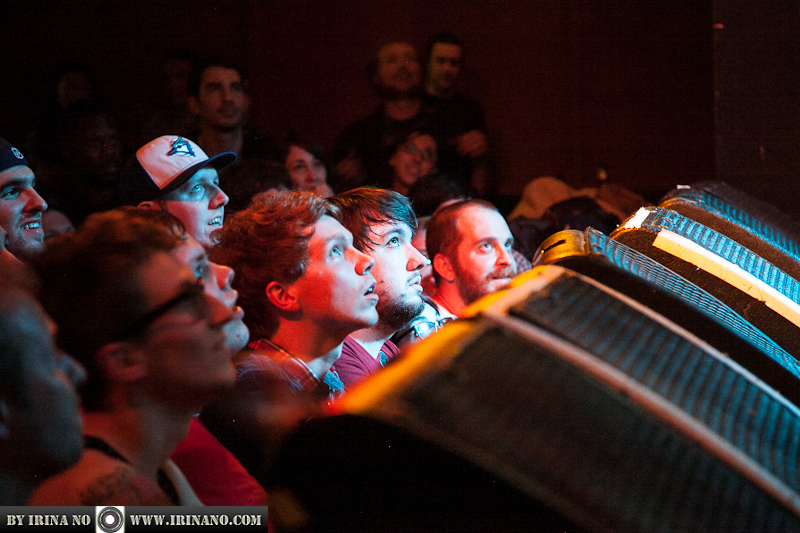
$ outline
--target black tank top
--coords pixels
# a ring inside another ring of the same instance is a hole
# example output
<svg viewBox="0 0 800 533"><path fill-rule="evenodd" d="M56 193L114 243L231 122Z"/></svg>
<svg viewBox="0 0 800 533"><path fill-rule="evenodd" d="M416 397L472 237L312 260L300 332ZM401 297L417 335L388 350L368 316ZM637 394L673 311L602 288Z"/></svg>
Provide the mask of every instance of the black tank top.
<svg viewBox="0 0 800 533"><path fill-rule="evenodd" d="M98 451L112 458L117 459L129 464L130 462L106 442L98 437L90 436L84 436L84 448ZM159 469L157 473L157 483L174 505L180 505L177 492L172 482L163 470Z"/></svg>

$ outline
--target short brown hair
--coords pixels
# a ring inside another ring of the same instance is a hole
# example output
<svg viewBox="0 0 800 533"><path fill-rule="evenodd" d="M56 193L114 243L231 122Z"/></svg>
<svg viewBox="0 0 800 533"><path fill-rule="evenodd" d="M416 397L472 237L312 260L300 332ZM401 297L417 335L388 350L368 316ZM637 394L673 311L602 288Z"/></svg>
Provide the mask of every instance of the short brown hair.
<svg viewBox="0 0 800 533"><path fill-rule="evenodd" d="M429 258L432 262L437 254L441 254L453 260L460 240L460 236L458 224L461 214L464 210L474 207L478 207L497 212L497 208L492 204L486 201L478 199L470 199L456 202L434 212L427 224L426 233L426 246ZM434 267L433 272L434 279L439 283L440 275Z"/></svg>
<svg viewBox="0 0 800 533"><path fill-rule="evenodd" d="M272 280L284 284L291 284L301 277L305 271L309 255L309 241L312 234L310 230L324 215L335 216L337 210L324 200L308 192L282 191L258 199L247 208L225 221L219 246L212 251L212 260L233 268L237 274L233 284L234 288L239 291L239 303L245 311L244 321L255 337L268 339L277 332L278 320L276 311L266 298L266 287Z"/></svg>
<svg viewBox="0 0 800 533"><path fill-rule="evenodd" d="M410 228L412 235L416 231L417 221L415 213L406 197L394 191L370 187L362 187L341 193L329 198L329 202L337 206L339 211L337 218L340 223L353 234L354 247L363 253L370 253L378 243L372 240L372 235L376 234L372 226L385 223L393 224L404 223Z"/></svg>
<svg viewBox="0 0 800 533"><path fill-rule="evenodd" d="M59 327L57 337L60 346L83 364L87 371L87 380L80 391L84 407L88 412L102 409L109 383L96 360L97 351L104 345L121 339L129 328L145 312L146 298L142 290L139 272L143 265L158 253L171 254L173 249L181 244L181 238L162 223L137 214L134 207L92 214L76 231L59 235L49 242L47 248L31 263L41 281L40 293L43 306Z"/></svg>

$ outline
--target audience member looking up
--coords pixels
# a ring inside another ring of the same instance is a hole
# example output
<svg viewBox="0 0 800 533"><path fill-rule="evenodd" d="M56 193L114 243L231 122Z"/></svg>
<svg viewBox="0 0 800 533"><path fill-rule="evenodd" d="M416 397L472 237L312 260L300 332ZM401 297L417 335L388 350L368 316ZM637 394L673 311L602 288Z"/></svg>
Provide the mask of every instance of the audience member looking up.
<svg viewBox="0 0 800 533"><path fill-rule="evenodd" d="M432 258L433 272L436 288L431 297L441 312L445 311L456 317L462 316L464 308L481 297L504 287L517 274L517 267L512 251L513 237L505 220L491 203L481 200L465 200L446 206L432 216L427 225L426 243L428 255Z"/></svg>
<svg viewBox="0 0 800 533"><path fill-rule="evenodd" d="M223 326L226 347L235 354L247 344L249 333L242 320L244 311L235 305L239 294L229 286L234 276L232 269L210 262L205 251L186 231L182 223L168 212L157 210L146 210L126 206L103 214L107 231L135 242L149 239L147 234L158 230L178 238L170 253L202 282L205 293L218 300L233 313L233 318ZM170 457L177 464L202 502L208 505L264 505L264 491L236 460L202 425L195 416L190 425L187 438L179 444Z"/></svg>
<svg viewBox="0 0 800 533"><path fill-rule="evenodd" d="M207 249L215 245L215 238L212 234L223 226L225 206L228 202L228 196L219 188L219 177L217 171L236 160L236 153L226 152L210 157L193 141L179 136L162 136L141 147L128 167L121 182L121 197L124 204L135 205L145 209L160 209L170 212L182 222L190 236Z"/></svg>
<svg viewBox="0 0 800 533"><path fill-rule="evenodd" d="M254 339L237 360L239 376L235 393L208 407L201 414L203 423L253 473L263 468L278 439L292 423L286 421L286 413L312 408L314 402L326 402L344 392L344 385L330 367L340 358L344 339L354 331L375 325L378 319L375 280L371 273L375 261L354 247L352 234L336 220L334 207L310 193L292 191L269 195L230 218L222 234L220 247L213 252L212 258L235 269L239 273L233 285L240 291L240 303L245 310L245 320Z"/></svg>
<svg viewBox="0 0 800 533"><path fill-rule="evenodd" d="M0 501L1 506L19 506L27 504L36 485L76 463L82 454L81 423L78 398L75 387L84 377L83 369L73 359L56 348L54 339L55 325L29 293L22 289L12 274L15 268L8 263L2 265L4 275L0 279L0 391Z"/></svg>
<svg viewBox="0 0 800 533"><path fill-rule="evenodd" d="M80 393L84 410L84 453L77 465L43 483L34 494L31 505L197 505L201 504L177 467L167 459L175 447L185 437L194 414L218 394L234 385L236 376L225 341L224 326L234 315L220 302L204 293L203 285L189 269L179 263L171 253L181 240L155 223L133 237L114 224L115 212L91 215L78 230L55 238L33 264L41 281L43 304L58 325L59 345L77 357L87 369L87 381Z"/></svg>
<svg viewBox="0 0 800 533"><path fill-rule="evenodd" d="M35 177L26 159L20 151L4 139L0 138L0 225L6 233L4 247L19 260L26 260L44 249L44 232L42 228L42 214L47 208L47 204L34 188Z"/></svg>
<svg viewBox="0 0 800 533"><path fill-rule="evenodd" d="M380 106L370 115L346 127L340 134L333 154L336 167L336 192L342 192L363 185L375 183L382 177L391 154L390 150L414 131L426 129L433 117L422 108L421 70L416 51L412 45L406 42L392 41L381 46L367 67L367 75L381 101Z"/></svg>
<svg viewBox="0 0 800 533"><path fill-rule="evenodd" d="M345 339L342 355L333 366L346 386L353 384L373 374L397 356L399 350L389 339L399 330L405 327L421 313L424 305L421 295L422 291L420 269L429 262L411 243L417 223L417 219L407 199L394 191L363 187L333 196L329 201L338 207L337 218L352 234L354 247L370 256L375 262L372 272L376 282L378 322L373 326L353 332Z"/></svg>
<svg viewBox="0 0 800 533"><path fill-rule="evenodd" d="M109 212L105 216L110 231L114 231L121 235L126 235L132 240L138 240L140 234L144 239L148 232L153 231L153 225L160 227L164 232L179 237L171 251L173 256L182 264L191 270L196 278L202 282L205 293L218 300L229 309L234 317L223 326L226 334L226 346L235 354L246 346L249 339L249 332L243 321L244 312L241 307L237 306L238 292L231 287L235 274L232 268L209 261L206 250L186 231L184 224L177 218L166 211L141 209L129 206L125 206Z"/></svg>

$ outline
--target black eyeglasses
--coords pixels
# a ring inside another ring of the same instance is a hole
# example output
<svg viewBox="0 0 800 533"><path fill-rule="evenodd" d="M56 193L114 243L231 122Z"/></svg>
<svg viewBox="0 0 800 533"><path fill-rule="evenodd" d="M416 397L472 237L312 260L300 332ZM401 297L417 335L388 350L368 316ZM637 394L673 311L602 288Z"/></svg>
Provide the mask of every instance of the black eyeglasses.
<svg viewBox="0 0 800 533"><path fill-rule="evenodd" d="M189 285L179 292L176 296L154 309L147 312L131 323L131 325L124 329L118 338L125 339L136 337L142 333L154 322L162 316L179 307L185 307L198 320L207 318L210 314L208 303L204 291L204 285L202 280L197 280L197 282Z"/></svg>
<svg viewBox="0 0 800 533"><path fill-rule="evenodd" d="M453 317L446 317L435 321L431 321L423 318L417 322L413 322L404 330L395 335L393 342L399 346L402 342L411 343L425 339L440 329L446 324L455 320Z"/></svg>

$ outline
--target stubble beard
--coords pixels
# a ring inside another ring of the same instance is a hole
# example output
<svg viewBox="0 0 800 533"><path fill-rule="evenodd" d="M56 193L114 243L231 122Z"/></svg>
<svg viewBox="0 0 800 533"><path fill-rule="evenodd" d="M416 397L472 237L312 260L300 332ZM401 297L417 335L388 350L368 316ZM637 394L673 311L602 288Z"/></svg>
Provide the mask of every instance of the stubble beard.
<svg viewBox="0 0 800 533"><path fill-rule="evenodd" d="M478 279L473 276L469 270L462 270L460 265L455 264L454 268L456 276L456 287L463 302L467 305L471 304L480 298L495 291L490 288L491 283L497 278L496 276L502 273L510 278L514 277L515 273L512 268L508 268L493 272L488 276Z"/></svg>
<svg viewBox="0 0 800 533"><path fill-rule="evenodd" d="M405 327L424 311L425 304L421 298L415 302L400 302L394 301L388 302L384 305L379 304L377 309L380 323L385 325L389 328L396 331Z"/></svg>

